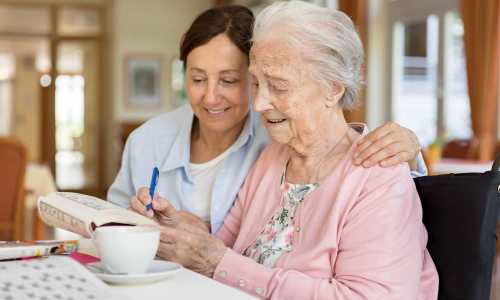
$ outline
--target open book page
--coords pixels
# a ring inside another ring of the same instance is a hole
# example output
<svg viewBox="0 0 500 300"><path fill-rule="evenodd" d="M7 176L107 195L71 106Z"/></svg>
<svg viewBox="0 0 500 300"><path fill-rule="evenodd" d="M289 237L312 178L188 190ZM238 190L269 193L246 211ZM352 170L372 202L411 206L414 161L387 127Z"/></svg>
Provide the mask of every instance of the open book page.
<svg viewBox="0 0 500 300"><path fill-rule="evenodd" d="M72 299L76 300L85 299L95 299L124 300L128 298L118 294L101 281L87 269L69 257L59 256L49 256L51 257L26 260L7 261L0 264L0 273L10 275L6 276L0 276L0 284L3 288L0 292L0 299Z"/></svg>
<svg viewBox="0 0 500 300"><path fill-rule="evenodd" d="M156 225L154 221L134 212L115 205L95 197L76 193L59 192L50 194L45 197L40 197L38 201L38 209L41 219L47 224L51 226L61 228L76 233L88 238L90 237L93 230L97 227L111 223L134 225Z"/></svg>

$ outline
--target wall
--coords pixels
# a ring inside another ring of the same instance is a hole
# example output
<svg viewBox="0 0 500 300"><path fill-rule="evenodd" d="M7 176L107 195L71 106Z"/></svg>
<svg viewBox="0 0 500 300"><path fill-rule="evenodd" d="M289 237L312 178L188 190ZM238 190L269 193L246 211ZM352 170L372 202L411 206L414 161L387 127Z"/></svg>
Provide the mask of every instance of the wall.
<svg viewBox="0 0 500 300"><path fill-rule="evenodd" d="M167 111L171 109L169 79L170 61L178 55L178 46L182 35L196 16L201 12L211 6L212 0L169 1L157 0L138 1L134 0L119 0L114 2L113 9L113 38L112 45L114 68L113 66L114 92L114 110L117 121L141 121L149 118L159 113L159 110L143 111L126 107L125 102L126 91L125 74L125 60L127 56L137 54L156 55L161 57L163 65L162 111Z"/></svg>
<svg viewBox="0 0 500 300"><path fill-rule="evenodd" d="M111 0L0 0L0 4L2 2L10 3L23 4L74 4L93 5L99 5L108 3Z"/></svg>
<svg viewBox="0 0 500 300"><path fill-rule="evenodd" d="M12 84L10 80L6 80L4 81L0 81L0 136L4 136L10 134L11 130L11 125L12 119L11 121L12 99Z"/></svg>
<svg viewBox="0 0 500 300"><path fill-rule="evenodd" d="M182 35L197 15L212 6L213 0L194 0L176 1L154 0L115 0L109 5L107 18L108 22L108 41L106 53L105 75L108 79L105 94L105 99L112 99L109 109L112 117L106 120L104 125L106 129L105 140L107 144L105 148L105 184L109 186L112 182L118 169L121 152L121 146L118 142L120 134L120 125L127 122L135 123L144 121L158 114L172 109L174 105L171 101L170 78L170 62L173 58L178 56L179 43ZM126 87L125 78L125 60L127 56L135 54L151 54L160 56L163 63L162 94L162 105L161 109L146 111L128 107L125 103Z"/></svg>
<svg viewBox="0 0 500 300"><path fill-rule="evenodd" d="M18 55L16 58L16 74L13 83L13 99L15 99L13 106L13 118L12 135L19 139L27 148L28 161L33 162L39 161L40 155L40 126L41 122L40 117L40 87L39 82L40 74L35 68L35 57L31 55Z"/></svg>

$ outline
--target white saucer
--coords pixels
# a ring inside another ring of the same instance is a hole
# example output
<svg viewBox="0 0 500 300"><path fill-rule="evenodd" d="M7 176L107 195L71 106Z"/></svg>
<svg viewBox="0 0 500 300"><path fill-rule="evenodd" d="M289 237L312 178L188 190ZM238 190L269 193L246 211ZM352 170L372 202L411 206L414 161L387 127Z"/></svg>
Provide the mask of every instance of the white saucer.
<svg viewBox="0 0 500 300"><path fill-rule="evenodd" d="M158 281L173 275L183 268L179 264L167 261L161 260L154 260L149 267L146 273L142 274L111 274L106 272L101 266L100 262L90 263L85 265L85 267L102 280L109 283L126 285L131 284L139 284L150 283Z"/></svg>

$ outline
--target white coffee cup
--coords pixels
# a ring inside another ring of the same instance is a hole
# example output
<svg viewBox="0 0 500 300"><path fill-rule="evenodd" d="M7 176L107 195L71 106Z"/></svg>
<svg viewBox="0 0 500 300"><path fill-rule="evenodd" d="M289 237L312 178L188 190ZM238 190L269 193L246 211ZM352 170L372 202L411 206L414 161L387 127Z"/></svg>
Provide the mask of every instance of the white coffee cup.
<svg viewBox="0 0 500 300"><path fill-rule="evenodd" d="M145 273L153 260L158 249L160 236L160 232L158 228L141 226L107 226L97 228L94 233L92 238L101 260L101 265L106 272L116 274L140 274Z"/></svg>

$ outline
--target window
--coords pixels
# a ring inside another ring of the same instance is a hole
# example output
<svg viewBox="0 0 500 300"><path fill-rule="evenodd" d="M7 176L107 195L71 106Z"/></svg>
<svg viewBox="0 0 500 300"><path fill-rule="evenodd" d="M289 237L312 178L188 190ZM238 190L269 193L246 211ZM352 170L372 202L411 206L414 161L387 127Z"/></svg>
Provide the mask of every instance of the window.
<svg viewBox="0 0 500 300"><path fill-rule="evenodd" d="M451 12L446 15L445 22L447 29L445 39L445 74L444 81L445 97L444 118L446 133L446 137L450 139L457 138L463 139L473 137L471 126L470 109L468 91L465 59L463 35L464 33L463 24L459 14L455 12Z"/></svg>
<svg viewBox="0 0 500 300"><path fill-rule="evenodd" d="M84 156L82 152L82 138L84 130L84 78L79 75L59 75L56 80L56 165L57 169L56 176L56 182L59 188L64 189L73 189L85 186L84 165Z"/></svg>
<svg viewBox="0 0 500 300"><path fill-rule="evenodd" d="M391 65L391 83L392 88L391 99L391 114L394 121L413 130L417 135L422 145L426 146L439 139L468 138L472 135L463 42L463 25L458 12L456 1L446 0L438 2L425 0L417 2L400 0L389 3L392 48Z"/></svg>
<svg viewBox="0 0 500 300"><path fill-rule="evenodd" d="M437 31L438 21L436 16L430 16L423 20L403 23L398 21L394 26L393 45L394 49L393 62L393 102L392 111L394 121L412 129L419 137L421 143L426 145L436 139L438 118L437 107L437 79Z"/></svg>

